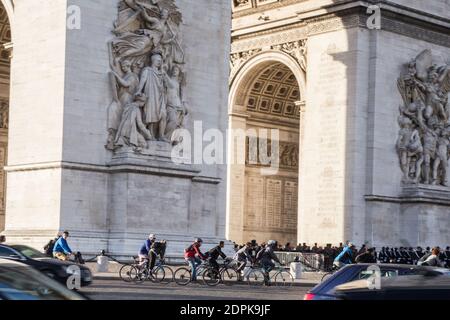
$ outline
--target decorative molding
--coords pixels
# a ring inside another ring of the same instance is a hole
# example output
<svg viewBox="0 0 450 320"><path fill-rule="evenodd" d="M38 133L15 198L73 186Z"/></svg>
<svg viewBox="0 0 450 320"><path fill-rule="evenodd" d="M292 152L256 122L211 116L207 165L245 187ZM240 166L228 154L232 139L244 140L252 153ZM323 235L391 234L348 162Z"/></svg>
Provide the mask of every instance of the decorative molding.
<svg viewBox="0 0 450 320"><path fill-rule="evenodd" d="M65 162L51 162L36 164L11 166L7 166L3 169L8 173L21 172L48 170L70 170L97 173L117 174L118 173L134 173L164 176L181 177L193 179L193 181L211 184L217 184L223 181L222 179L215 177L199 176L201 170L193 166L181 165L176 165L171 163L156 161L152 164L147 161L145 164L110 164L106 166L79 163Z"/></svg>
<svg viewBox="0 0 450 320"><path fill-rule="evenodd" d="M310 36L317 34L358 27L367 29L366 20L367 22L366 6L358 6L352 8L327 14L323 14L313 17L304 19L296 23L283 26L250 33L245 35L234 36L232 40L231 51L233 53L257 49L289 42L307 39ZM382 15L382 30L377 30L377 32L387 31L418 39L443 46L450 47L450 28L443 24L438 24L439 20L434 23L430 20L423 20L416 17L395 11L391 11L389 6L383 6ZM282 1L279 5L284 5ZM411 9L410 12L416 12ZM404 8L404 12L408 12Z"/></svg>

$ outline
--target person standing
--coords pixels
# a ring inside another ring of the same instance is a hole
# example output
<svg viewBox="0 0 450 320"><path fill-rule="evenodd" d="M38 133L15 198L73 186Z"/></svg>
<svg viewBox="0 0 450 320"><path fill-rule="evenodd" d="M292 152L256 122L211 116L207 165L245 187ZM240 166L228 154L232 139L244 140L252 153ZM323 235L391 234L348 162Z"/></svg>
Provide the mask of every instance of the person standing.
<svg viewBox="0 0 450 320"><path fill-rule="evenodd" d="M356 257L355 262L358 263L377 263L376 258L374 254L374 248L370 248L365 251L366 252L361 253Z"/></svg>
<svg viewBox="0 0 450 320"><path fill-rule="evenodd" d="M4 235L0 235L0 244L7 242L6 241L6 237Z"/></svg>

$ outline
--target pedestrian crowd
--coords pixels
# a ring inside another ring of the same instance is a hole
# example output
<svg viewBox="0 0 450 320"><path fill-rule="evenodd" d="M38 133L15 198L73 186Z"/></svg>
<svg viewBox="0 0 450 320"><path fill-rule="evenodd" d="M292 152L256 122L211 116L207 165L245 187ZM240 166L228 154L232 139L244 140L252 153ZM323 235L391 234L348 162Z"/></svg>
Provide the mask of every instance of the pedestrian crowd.
<svg viewBox="0 0 450 320"><path fill-rule="evenodd" d="M315 254L323 256L323 262L321 267L325 270L332 270L333 264L337 264L340 268L343 264L360 263L369 263L408 264L413 265L420 264L425 265L440 266L450 268L450 246L447 246L444 250L439 247L428 247L424 248L420 247L383 247L379 250L374 247L368 247L365 243L358 248L350 243L345 244L341 242L337 247L330 244L324 246L320 246L316 243L312 246L305 243L292 246L289 242L284 245L278 245L275 252L284 252L308 254ZM253 252L257 252L267 244L263 243L259 245L254 239L251 243L251 247L254 248ZM243 245L234 244L235 252L244 247Z"/></svg>

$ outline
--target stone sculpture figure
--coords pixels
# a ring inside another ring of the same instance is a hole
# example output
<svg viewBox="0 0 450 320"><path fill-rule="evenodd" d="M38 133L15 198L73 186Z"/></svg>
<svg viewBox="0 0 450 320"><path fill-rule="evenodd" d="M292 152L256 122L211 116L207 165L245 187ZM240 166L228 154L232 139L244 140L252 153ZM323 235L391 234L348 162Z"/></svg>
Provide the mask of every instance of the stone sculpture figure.
<svg viewBox="0 0 450 320"><path fill-rule="evenodd" d="M174 130L184 127L184 118L187 112L187 103L184 96L184 90L186 86L186 77L184 72L185 54L181 44L180 27L182 20L182 16L174 0L121 0L118 7L118 17L112 30L114 37L109 44L110 58L110 79L112 86L113 101L108 109L108 136L106 148L115 151L125 146L133 147L137 153L149 146L148 141L157 140L164 142L169 142ZM131 107L140 101L135 101L135 97L145 96L146 100L140 111L141 115L140 121ZM129 123L136 122L137 131L129 129ZM141 120L146 130L141 129ZM148 142L143 144L142 137Z"/></svg>
<svg viewBox="0 0 450 320"><path fill-rule="evenodd" d="M152 137L166 142L165 132L167 123L167 105L165 89L165 80L166 76L162 68L163 61L160 53L154 53L151 58L151 63L150 67L146 67L142 70L138 93L144 93L147 98L144 108L144 122L148 129L150 130Z"/></svg>
<svg viewBox="0 0 450 320"><path fill-rule="evenodd" d="M133 66L129 60L121 60L118 58L114 58L110 50L110 63L112 71L110 73L110 78L113 94L113 101L108 109L108 132L109 134L106 148L112 150L115 148L114 143L115 138L120 122L124 106L134 100L134 96L139 85L139 78L136 72L136 66ZM120 63L120 69L118 66Z"/></svg>
<svg viewBox="0 0 450 320"><path fill-rule="evenodd" d="M184 117L188 114L187 105L186 101L184 100L183 87L184 87L183 82L183 73L181 69L177 64L171 68L170 75L166 75L165 81L167 88L167 125L165 135L167 139L171 139L172 143L176 144L179 142L179 138L173 136L175 130L182 128L184 123Z"/></svg>
<svg viewBox="0 0 450 320"><path fill-rule="evenodd" d="M147 103L147 97L143 94L135 96L135 101L125 105L120 125L119 126L116 139L116 146L122 146L126 145L132 147L138 151L147 147L147 142L151 137L150 131L146 127L142 120L142 107Z"/></svg>
<svg viewBox="0 0 450 320"><path fill-rule="evenodd" d="M447 170L449 159L449 146L450 108L448 96L450 92L450 65L436 66L433 62L431 50L425 50L409 63L398 80L397 84L404 103L399 109L400 113L399 121L400 129L396 146L399 157L404 183L418 183L448 186ZM415 161L415 169L410 167Z"/></svg>

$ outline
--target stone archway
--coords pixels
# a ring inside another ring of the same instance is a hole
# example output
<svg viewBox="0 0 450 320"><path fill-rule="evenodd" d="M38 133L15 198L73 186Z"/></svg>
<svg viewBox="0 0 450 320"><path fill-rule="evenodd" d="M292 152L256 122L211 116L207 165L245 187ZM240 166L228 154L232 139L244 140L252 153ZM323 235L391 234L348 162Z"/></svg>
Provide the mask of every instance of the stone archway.
<svg viewBox="0 0 450 320"><path fill-rule="evenodd" d="M10 85L10 72L11 42L12 40L10 18L12 15L12 2L3 0L0 5L0 232L4 230L5 222L5 216L6 176L4 170L7 160L8 137L9 107Z"/></svg>
<svg viewBox="0 0 450 320"><path fill-rule="evenodd" d="M305 99L306 89L305 73L291 56L278 51L271 50L259 53L244 64L233 78L230 91L229 106L229 122L230 126L227 207L227 238L238 243L243 243L253 239L261 242L273 239L283 242L297 242L298 185L301 125L300 113ZM277 129L279 133L279 171L274 175L262 174L260 163L250 163L248 154L250 149L249 135L253 132L258 132L262 129ZM236 143L236 129L245 132L245 144ZM232 158L241 152L245 149L245 163L239 162Z"/></svg>

